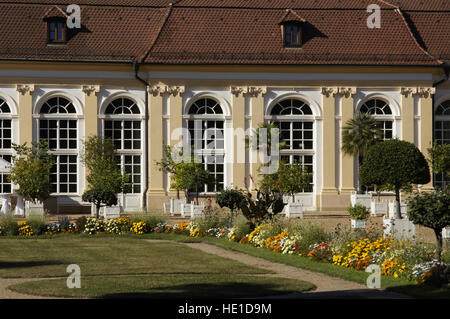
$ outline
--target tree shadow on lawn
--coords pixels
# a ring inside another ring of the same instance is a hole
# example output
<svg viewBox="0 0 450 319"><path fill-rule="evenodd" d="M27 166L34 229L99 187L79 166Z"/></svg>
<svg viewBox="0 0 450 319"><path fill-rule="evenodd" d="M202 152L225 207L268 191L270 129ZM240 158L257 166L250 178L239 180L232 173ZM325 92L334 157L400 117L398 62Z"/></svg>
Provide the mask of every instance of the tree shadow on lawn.
<svg viewBox="0 0 450 319"><path fill-rule="evenodd" d="M4 261L0 261L0 270L2 269L21 268L38 267L43 266L58 265L63 264L67 264L67 262L55 261L10 261L12 262Z"/></svg>
<svg viewBox="0 0 450 319"><path fill-rule="evenodd" d="M211 299L234 298L245 298L269 296L276 296L286 294L298 293L302 290L280 290L280 286L269 284L230 283L224 284L193 284L179 285L150 289L146 292L108 294L98 297L107 299L114 298L130 298L173 299L184 299L188 298L192 299Z"/></svg>

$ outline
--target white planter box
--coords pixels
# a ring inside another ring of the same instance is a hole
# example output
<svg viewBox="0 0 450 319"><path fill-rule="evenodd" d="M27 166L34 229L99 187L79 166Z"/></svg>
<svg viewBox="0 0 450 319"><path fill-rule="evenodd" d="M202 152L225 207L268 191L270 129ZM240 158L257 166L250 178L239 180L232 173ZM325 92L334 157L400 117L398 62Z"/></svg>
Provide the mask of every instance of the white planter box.
<svg viewBox="0 0 450 319"><path fill-rule="evenodd" d="M447 228L443 228L442 233L443 240L444 239L450 239L450 227L445 227Z"/></svg>
<svg viewBox="0 0 450 319"><path fill-rule="evenodd" d="M397 202L395 201L391 202L390 201L388 205L389 207L389 212L388 217L392 219L393 218L395 218L396 210L397 206ZM407 215L407 204L408 203L402 202L400 206L401 214L402 218L405 218Z"/></svg>
<svg viewBox="0 0 450 319"><path fill-rule="evenodd" d="M100 210L100 215L104 217L105 220L117 218L119 218L121 210L119 206L115 206L111 207L101 207Z"/></svg>
<svg viewBox="0 0 450 319"><path fill-rule="evenodd" d="M362 229L366 228L366 220L364 219L351 219L351 227L355 229Z"/></svg>
<svg viewBox="0 0 450 319"><path fill-rule="evenodd" d="M284 206L283 212L284 212L286 217L289 218L303 218L303 208L302 204L292 203L288 203L288 204Z"/></svg>
<svg viewBox="0 0 450 319"><path fill-rule="evenodd" d="M25 208L25 217L36 216L43 216L44 214L44 210L43 203L41 202L35 203L28 201L26 201Z"/></svg>
<svg viewBox="0 0 450 319"><path fill-rule="evenodd" d="M186 217L190 217L191 219L201 217L203 216L204 204L199 205L195 205L193 202L189 204L182 204L181 207L181 217L186 218Z"/></svg>
<svg viewBox="0 0 450 319"><path fill-rule="evenodd" d="M183 205L187 204L185 198L183 199L176 199L170 198L169 206L169 210L171 215L176 214L181 214L183 209Z"/></svg>
<svg viewBox="0 0 450 319"><path fill-rule="evenodd" d="M383 218L384 234L385 237L394 237L400 239L414 240L416 235L415 230L415 226L410 220L406 219L399 219Z"/></svg>
<svg viewBox="0 0 450 319"><path fill-rule="evenodd" d="M386 202L381 202L371 201L371 205L370 209L372 217L373 216L383 216L387 215L388 211L388 203Z"/></svg>
<svg viewBox="0 0 450 319"><path fill-rule="evenodd" d="M372 194L361 194L353 193L349 196L351 196L351 205L354 206L357 204L363 205L364 206L369 209L371 208L372 196Z"/></svg>

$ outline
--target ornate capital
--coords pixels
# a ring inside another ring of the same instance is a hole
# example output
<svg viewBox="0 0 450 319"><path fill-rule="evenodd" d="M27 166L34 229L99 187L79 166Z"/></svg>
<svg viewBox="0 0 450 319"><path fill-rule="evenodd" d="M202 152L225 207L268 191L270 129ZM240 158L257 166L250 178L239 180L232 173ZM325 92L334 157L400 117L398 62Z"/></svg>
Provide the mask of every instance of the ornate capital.
<svg viewBox="0 0 450 319"><path fill-rule="evenodd" d="M267 91L266 87L247 87L245 94L247 94L253 97L257 97L260 93L263 97L267 92Z"/></svg>
<svg viewBox="0 0 450 319"><path fill-rule="evenodd" d="M148 93L149 93L156 97L156 96L161 95L161 96L166 93L169 93L169 88L166 86L150 86L148 89Z"/></svg>
<svg viewBox="0 0 450 319"><path fill-rule="evenodd" d="M427 98L436 93L436 89L432 87L418 87L417 90L416 95L417 93L420 98Z"/></svg>
<svg viewBox="0 0 450 319"><path fill-rule="evenodd" d="M34 91L34 85L30 84L19 84L16 86L16 90L23 95L27 94L29 92L31 95Z"/></svg>
<svg viewBox="0 0 450 319"><path fill-rule="evenodd" d="M167 89L168 93L174 96L180 95L181 96L185 91L185 87L183 86L171 86L171 87Z"/></svg>
<svg viewBox="0 0 450 319"><path fill-rule="evenodd" d="M100 86L96 85L84 85L82 87L82 91L87 95L89 96L93 93L99 93L100 89Z"/></svg>
<svg viewBox="0 0 450 319"><path fill-rule="evenodd" d="M415 94L417 93L417 88L413 88L407 87L409 88L401 88L401 94L405 96L405 97L409 97L407 96Z"/></svg>
<svg viewBox="0 0 450 319"><path fill-rule="evenodd" d="M348 98L356 94L356 88L354 87L342 87L338 88L338 93L336 94L339 94L347 98Z"/></svg>
<svg viewBox="0 0 450 319"><path fill-rule="evenodd" d="M241 94L245 93L244 92L244 88L242 87L231 87L231 93L237 97Z"/></svg>
<svg viewBox="0 0 450 319"><path fill-rule="evenodd" d="M338 89L335 87L322 87L322 94L326 96L327 97L329 97L333 95L338 93Z"/></svg>

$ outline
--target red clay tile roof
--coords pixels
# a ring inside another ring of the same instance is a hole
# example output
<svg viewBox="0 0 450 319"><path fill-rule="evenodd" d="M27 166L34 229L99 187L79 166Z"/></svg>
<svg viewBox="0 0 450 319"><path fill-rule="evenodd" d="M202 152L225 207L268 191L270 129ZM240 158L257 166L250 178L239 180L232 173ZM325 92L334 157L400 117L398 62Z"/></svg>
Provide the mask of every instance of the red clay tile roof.
<svg viewBox="0 0 450 319"><path fill-rule="evenodd" d="M440 65L440 60L449 61L450 45L450 9L448 0L280 0L51 0L0 0L0 59L74 60L79 61L140 61L146 63L171 64L313 64L340 65L345 64L368 65ZM82 6L82 29L75 32L69 29L67 45L47 46L46 24L42 18L57 6L63 10L74 2ZM304 42L301 49L288 49L283 47L279 21L290 16L297 16L306 20L304 24ZM365 23L369 14L366 9L370 3L377 3L382 9L382 29L368 29ZM397 6L403 11L396 10Z"/></svg>

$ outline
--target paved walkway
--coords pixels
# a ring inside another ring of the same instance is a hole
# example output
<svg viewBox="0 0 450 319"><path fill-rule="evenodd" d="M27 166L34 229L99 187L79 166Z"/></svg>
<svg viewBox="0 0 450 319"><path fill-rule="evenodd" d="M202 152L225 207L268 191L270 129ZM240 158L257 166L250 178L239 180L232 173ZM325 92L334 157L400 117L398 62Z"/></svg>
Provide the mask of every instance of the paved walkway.
<svg viewBox="0 0 450 319"><path fill-rule="evenodd" d="M278 298L337 298L392 299L410 299L410 297L401 294L375 289L369 289L364 285L334 277L331 277L324 274L301 269L291 266L283 264L271 262L261 258L251 256L243 253L227 250L213 245L202 243L181 243L192 248L201 250L204 252L235 260L242 263L274 272L276 274L269 274L263 276L271 276L295 279L300 280L307 281L313 284L318 288L313 291L298 294L294 294L277 297ZM147 240L151 242L155 242L155 240Z"/></svg>

